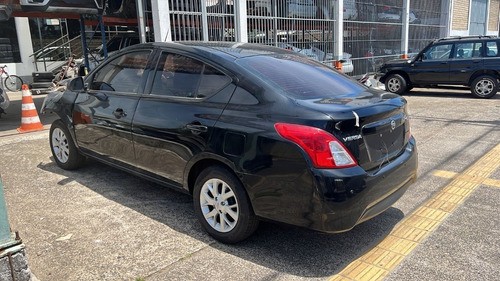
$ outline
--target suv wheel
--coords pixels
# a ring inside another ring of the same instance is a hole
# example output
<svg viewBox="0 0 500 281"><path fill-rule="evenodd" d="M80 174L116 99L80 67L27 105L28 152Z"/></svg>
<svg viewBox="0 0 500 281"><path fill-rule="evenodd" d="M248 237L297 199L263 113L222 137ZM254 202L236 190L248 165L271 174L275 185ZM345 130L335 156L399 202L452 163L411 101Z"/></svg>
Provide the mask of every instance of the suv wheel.
<svg viewBox="0 0 500 281"><path fill-rule="evenodd" d="M471 91L474 96L478 98L491 98L497 93L498 85L497 79L491 76L485 75L477 77L472 83L471 86Z"/></svg>
<svg viewBox="0 0 500 281"><path fill-rule="evenodd" d="M252 210L249 199L245 191L243 186L233 173L222 167L218 166L213 166L207 168L201 172L196 181L194 189L194 204L195 212L204 229L214 238L224 243L236 243L245 239L251 235L257 228L259 222Z"/></svg>
<svg viewBox="0 0 500 281"><path fill-rule="evenodd" d="M391 74L385 81L386 90L392 93L398 94L400 95L407 91L408 87L407 83L404 77L398 74Z"/></svg>

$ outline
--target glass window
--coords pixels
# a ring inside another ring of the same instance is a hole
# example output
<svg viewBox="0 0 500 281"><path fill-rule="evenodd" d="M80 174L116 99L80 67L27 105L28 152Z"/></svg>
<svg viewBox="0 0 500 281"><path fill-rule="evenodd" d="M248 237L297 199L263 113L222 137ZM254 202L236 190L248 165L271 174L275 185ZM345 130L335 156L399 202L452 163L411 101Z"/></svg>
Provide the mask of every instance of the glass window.
<svg viewBox="0 0 500 281"><path fill-rule="evenodd" d="M465 59L472 58L472 57L474 50L474 43L457 43L455 47L456 51L455 52L455 58L460 59Z"/></svg>
<svg viewBox="0 0 500 281"><path fill-rule="evenodd" d="M195 59L176 54L167 53L163 53L160 58L156 71L151 93L155 95L161 95L196 98L201 98L213 95L226 86L231 80L230 78L214 68L203 63Z"/></svg>
<svg viewBox="0 0 500 281"><path fill-rule="evenodd" d="M473 46L472 57L482 57L482 43L478 42L475 42Z"/></svg>
<svg viewBox="0 0 500 281"><path fill-rule="evenodd" d="M485 55L488 57L495 57L499 54L498 53L497 41L488 41L490 42L486 42L486 50Z"/></svg>
<svg viewBox="0 0 500 281"><path fill-rule="evenodd" d="M435 45L430 47L424 54L422 58L422 60L445 60L449 59L453 44L444 44L442 45Z"/></svg>
<svg viewBox="0 0 500 281"><path fill-rule="evenodd" d="M238 60L239 64L251 71L261 79L278 88L283 94L291 96L298 99L307 99L328 98L359 93L365 91L365 87L319 62L314 61L301 57L284 55L272 57L262 56L249 57Z"/></svg>
<svg viewBox="0 0 500 281"><path fill-rule="evenodd" d="M221 72L210 66L206 65L203 72L203 76L202 76L198 93L198 97L203 97L210 96L218 92L223 88L229 83L231 82L231 78L227 76Z"/></svg>
<svg viewBox="0 0 500 281"><path fill-rule="evenodd" d="M108 63L95 74L92 81L91 89L96 90L112 91L133 93L137 93L145 67L146 67L150 51L138 51L124 54Z"/></svg>

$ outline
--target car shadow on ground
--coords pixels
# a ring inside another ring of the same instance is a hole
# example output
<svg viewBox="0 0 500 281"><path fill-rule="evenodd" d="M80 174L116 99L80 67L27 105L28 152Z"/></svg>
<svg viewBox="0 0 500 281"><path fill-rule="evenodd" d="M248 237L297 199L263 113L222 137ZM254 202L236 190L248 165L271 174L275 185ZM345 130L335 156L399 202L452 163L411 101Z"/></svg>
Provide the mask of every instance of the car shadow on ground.
<svg viewBox="0 0 500 281"><path fill-rule="evenodd" d="M442 87L444 88L431 89L433 88L417 88L403 94L403 96L413 97L420 97L418 96L427 97L451 98L472 99L476 99L471 93L469 89L463 88L448 88ZM489 99L500 99L500 93L498 94Z"/></svg>
<svg viewBox="0 0 500 281"><path fill-rule="evenodd" d="M297 276L310 277L323 277L332 275L340 271L348 264L372 248L389 233L404 215L399 209L391 208L371 220L359 225L350 231L338 234L326 234L291 226L268 222L262 222L255 234L248 239L236 245L225 245L214 240L203 231L194 214L192 196L156 184L122 171L94 161L88 161L87 165L77 171L66 171L59 168L51 158L52 162L39 164L38 168L49 172L63 175L67 178L57 184L62 185L75 181L108 199L132 209L173 229L205 243L216 249L278 272Z"/></svg>

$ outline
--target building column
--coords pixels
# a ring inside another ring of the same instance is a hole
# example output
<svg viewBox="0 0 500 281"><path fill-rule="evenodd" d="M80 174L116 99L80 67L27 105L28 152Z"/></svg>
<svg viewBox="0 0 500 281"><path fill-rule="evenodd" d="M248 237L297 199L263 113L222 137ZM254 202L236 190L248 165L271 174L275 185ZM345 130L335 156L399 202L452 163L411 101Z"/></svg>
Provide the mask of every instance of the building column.
<svg viewBox="0 0 500 281"><path fill-rule="evenodd" d="M236 38L235 38L237 42L247 43L248 41L247 15L246 5L246 1L234 1L235 19L235 32Z"/></svg>
<svg viewBox="0 0 500 281"><path fill-rule="evenodd" d="M202 40L206 42L209 41L208 22L207 8L206 1L201 1L202 22Z"/></svg>
<svg viewBox="0 0 500 281"><path fill-rule="evenodd" d="M334 60L339 61L343 59L343 52L344 54L343 47L344 40L343 36L344 32L343 11L344 10L343 5L343 0L339 0L341 1L335 1L335 13L333 17L335 21L335 25L334 46L335 46L334 51Z"/></svg>
<svg viewBox="0 0 500 281"><path fill-rule="evenodd" d="M24 17L16 17L14 19L16 31L20 54L21 62L15 63L7 63L9 72L14 73L20 76L23 76L23 80L28 74L30 78L33 67L32 62L36 65L36 62L33 61L33 57L29 57L33 54L33 46L30 31L28 18Z"/></svg>
<svg viewBox="0 0 500 281"><path fill-rule="evenodd" d="M155 42L170 42L172 41L170 12L169 4L168 0L151 0L152 8L152 14L154 34L154 38Z"/></svg>
<svg viewBox="0 0 500 281"><path fill-rule="evenodd" d="M137 0L136 2L137 16L138 22L138 26L140 41L141 43L145 43L146 41L145 27L144 12L143 0Z"/></svg>
<svg viewBox="0 0 500 281"><path fill-rule="evenodd" d="M409 38L409 24L410 4L410 0L403 0L402 21L402 32L401 49L402 57L406 58L408 56Z"/></svg>

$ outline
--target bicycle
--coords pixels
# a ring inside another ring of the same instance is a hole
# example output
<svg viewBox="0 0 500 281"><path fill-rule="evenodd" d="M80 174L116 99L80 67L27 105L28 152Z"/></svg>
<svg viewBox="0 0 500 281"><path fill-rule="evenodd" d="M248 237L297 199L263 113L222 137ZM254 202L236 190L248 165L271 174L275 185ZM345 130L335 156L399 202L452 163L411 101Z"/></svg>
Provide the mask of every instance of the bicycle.
<svg viewBox="0 0 500 281"><path fill-rule="evenodd" d="M7 65L2 66L4 67L0 66L0 75L3 79L5 76L4 84L5 88L10 91L14 92L15 91L20 91L22 87L23 82L21 78L19 76L15 75L11 75L7 72L6 67L7 69Z"/></svg>

